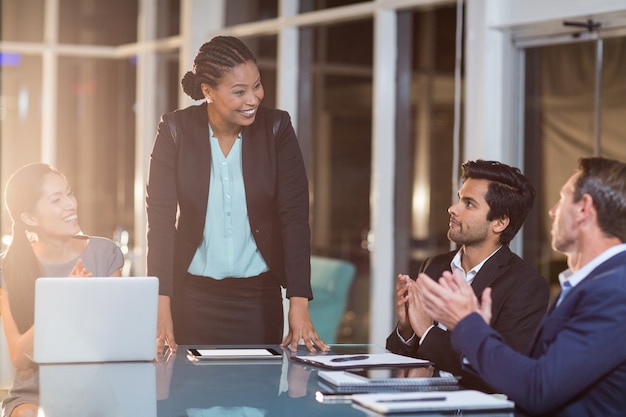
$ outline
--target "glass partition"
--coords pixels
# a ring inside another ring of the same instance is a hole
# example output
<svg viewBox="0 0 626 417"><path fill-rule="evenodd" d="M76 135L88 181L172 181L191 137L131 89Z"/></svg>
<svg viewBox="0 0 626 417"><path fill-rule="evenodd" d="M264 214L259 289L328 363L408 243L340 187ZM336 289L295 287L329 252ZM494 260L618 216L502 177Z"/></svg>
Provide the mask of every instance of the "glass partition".
<svg viewBox="0 0 626 417"><path fill-rule="evenodd" d="M311 55L309 68L302 71L309 71L311 88L311 98L301 97L302 106L309 109L311 118L309 176L312 186L312 205L311 214L313 254L334 257L351 261L357 266L358 273L352 288L345 322L338 337L338 341L359 343L367 341L367 317L369 293L369 255L367 241L370 224L370 192L372 125L372 48L373 22L370 18L329 26L322 26L311 29L310 45L304 46L302 53Z"/></svg>
<svg viewBox="0 0 626 417"><path fill-rule="evenodd" d="M305 8L305 10L320 10L350 5L354 4L367 2L373 0L300 0L301 4L301 8Z"/></svg>
<svg viewBox="0 0 626 417"><path fill-rule="evenodd" d="M72 0L59 0L59 28L58 39L60 43L90 45L108 45L113 46L137 42L137 34L138 0L118 0L96 1Z"/></svg>
<svg viewBox="0 0 626 417"><path fill-rule="evenodd" d="M436 8L412 11L405 29L400 35L407 48L400 53L410 56L410 100L408 104L409 172L396 172L400 179L410 178L408 187L410 212L409 221L410 237L409 274L415 278L420 264L428 257L451 250L447 235L449 216L447 210L453 201L457 191L452 189L452 181L455 103L455 70L456 6L442 6ZM459 148L463 148L461 134ZM402 112L408 109L398 109Z"/></svg>
<svg viewBox="0 0 626 417"><path fill-rule="evenodd" d="M0 68L0 90L1 94L0 105L0 162L3 193L6 180L11 173L26 163L39 161L41 152L41 134L42 112L54 110L41 108L42 61L41 57L15 53L10 55L11 59L7 62L5 53ZM0 216L2 229L6 233L11 230L9 220L4 207L4 198L1 198Z"/></svg>
<svg viewBox="0 0 626 417"><path fill-rule="evenodd" d="M537 201L525 226L524 252L526 260L535 264L538 269L553 285L554 289L558 290L558 273L567 268L564 256L552 250L550 233L552 221L548 214L549 209L556 203L562 185L576 169L579 157L598 155L625 161L626 157L624 120L626 111L626 37L603 39L600 67L596 41L592 41L533 47L525 49L525 109L524 130L526 171L538 188ZM596 68L601 68L601 84L596 91ZM600 137L596 139L596 130L600 131ZM595 97L601 97L601 102L597 102Z"/></svg>
<svg viewBox="0 0 626 417"><path fill-rule="evenodd" d="M225 23L228 26L276 18L278 14L278 0L228 0L225 4L226 8Z"/></svg>
<svg viewBox="0 0 626 417"><path fill-rule="evenodd" d="M264 94L263 105L270 107L276 107L277 75L277 35L267 35L265 36L252 37L242 38L257 59L257 63L261 77L261 81L264 88Z"/></svg>
<svg viewBox="0 0 626 417"><path fill-rule="evenodd" d="M1 20L0 25L0 40L4 41L25 42L42 42L44 37L44 0L22 0L18 1L4 1L0 2L0 16Z"/></svg>
<svg viewBox="0 0 626 417"><path fill-rule="evenodd" d="M88 58L67 58L59 58L58 103L56 110L57 118L57 167L66 174L79 202L80 223L85 233L104 236L112 238L118 228L132 231L134 220L134 183L135 133L134 94L128 95L127 91L135 91L135 67L133 59L115 60Z"/></svg>

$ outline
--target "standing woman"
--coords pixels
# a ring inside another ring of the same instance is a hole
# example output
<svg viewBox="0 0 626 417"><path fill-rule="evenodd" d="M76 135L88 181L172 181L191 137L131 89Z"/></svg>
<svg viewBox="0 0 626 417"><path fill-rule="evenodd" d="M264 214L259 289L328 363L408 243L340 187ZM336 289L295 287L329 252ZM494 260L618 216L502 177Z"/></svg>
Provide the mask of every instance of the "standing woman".
<svg viewBox="0 0 626 417"><path fill-rule="evenodd" d="M64 176L51 166L41 163L34 163L25 166L13 173L6 184L5 201L12 223L12 241L2 258L2 292L0 301L3 323L12 361L16 369L14 383L2 405L3 416L14 417L36 416L38 405L38 366L32 361L35 281L38 277L64 276L76 277L101 276L119 276L123 262L122 252L113 241L100 237L91 237L81 234L77 212L77 201Z"/></svg>
<svg viewBox="0 0 626 417"><path fill-rule="evenodd" d="M181 81L184 92L196 100L205 100L202 104L164 114L159 125L152 153L147 188L148 247L147 258L148 274L160 277L158 342L161 349L165 342L174 349L177 342L183 344L280 344L283 332L283 313L280 286L285 286L290 299L289 332L283 343L294 350L302 338L309 350L329 349L316 333L308 311L308 302L312 297L310 282L310 245L308 183L302 156L288 113L260 106L264 93L255 57L242 41L236 38L219 36L201 46L195 58L192 71L187 72Z"/></svg>

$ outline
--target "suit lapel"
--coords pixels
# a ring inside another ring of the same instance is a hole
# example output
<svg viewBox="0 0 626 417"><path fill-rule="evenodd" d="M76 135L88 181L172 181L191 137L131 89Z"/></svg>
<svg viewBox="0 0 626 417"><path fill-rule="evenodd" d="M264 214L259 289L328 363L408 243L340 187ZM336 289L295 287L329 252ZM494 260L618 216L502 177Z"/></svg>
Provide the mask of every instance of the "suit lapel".
<svg viewBox="0 0 626 417"><path fill-rule="evenodd" d="M507 265L511 256L511 252L508 246L504 245L488 260L483 265L472 282L472 286L477 297L480 298L484 289L493 285L491 284L500 278L502 273L502 267Z"/></svg>
<svg viewBox="0 0 626 417"><path fill-rule="evenodd" d="M208 199L211 165L211 152L209 124L206 103L202 103L193 115L193 122L188 125L189 133L184 137L192 142L190 148L185 157L198 158L197 171L194 182L196 201L200 207L204 206L206 211L206 203ZM185 159L184 163L188 163L190 159Z"/></svg>
<svg viewBox="0 0 626 417"><path fill-rule="evenodd" d="M256 118L253 124L242 129L242 168L248 206L249 211L255 209L250 205L255 202L264 201L263 196L268 194L267 185L273 184L272 172L266 165L276 157L268 149L268 138L273 138L272 134L268 132L267 115L263 107L259 107Z"/></svg>
<svg viewBox="0 0 626 417"><path fill-rule="evenodd" d="M556 304L558 296L554 298L531 340L527 353L532 357L537 349L539 340L545 339L543 334L546 322L553 319L558 314L569 316L571 315L569 311L571 305L566 301L574 299L574 294L594 280L599 278L608 271L625 263L626 261L626 251L609 259L601 264L592 271L571 290L557 309Z"/></svg>
<svg viewBox="0 0 626 417"><path fill-rule="evenodd" d="M426 263L419 269L418 274L423 272L435 280L439 280L442 275L444 271L451 271L451 263L457 251L452 251L440 257L430 258L426 261Z"/></svg>

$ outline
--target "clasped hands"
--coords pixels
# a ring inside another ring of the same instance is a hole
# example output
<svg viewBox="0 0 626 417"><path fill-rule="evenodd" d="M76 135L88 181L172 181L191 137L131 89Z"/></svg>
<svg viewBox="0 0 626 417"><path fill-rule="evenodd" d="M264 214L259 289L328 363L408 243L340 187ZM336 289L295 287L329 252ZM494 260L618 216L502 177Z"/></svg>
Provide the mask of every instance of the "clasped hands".
<svg viewBox="0 0 626 417"><path fill-rule="evenodd" d="M396 284L396 308L399 320L398 329L402 337L406 339L413 333L421 337L435 321L445 326L452 331L460 321L469 314L477 312L488 325L491 319L491 288L486 288L481 295L482 302L478 301L471 286L457 270L453 273L446 271L437 282L424 273L419 274L418 278L414 281L406 275L399 275Z"/></svg>

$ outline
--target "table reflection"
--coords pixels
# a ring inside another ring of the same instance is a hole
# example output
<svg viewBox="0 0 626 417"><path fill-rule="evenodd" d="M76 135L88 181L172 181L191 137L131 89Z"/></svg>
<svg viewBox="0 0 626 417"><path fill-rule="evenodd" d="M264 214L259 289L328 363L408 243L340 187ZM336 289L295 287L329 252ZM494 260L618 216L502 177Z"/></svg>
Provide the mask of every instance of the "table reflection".
<svg viewBox="0 0 626 417"><path fill-rule="evenodd" d="M156 417L156 368L153 362L130 362L124 363L64 364L40 365L40 406L39 417L88 417L92 416L145 417Z"/></svg>
<svg viewBox="0 0 626 417"><path fill-rule="evenodd" d="M353 406L350 402L338 403L323 403L316 400L315 394L320 388L320 382L316 375L319 369L288 358L296 354L308 354L304 348L295 353L283 348L283 358L263 360L217 360L194 362L187 359L187 347L181 345L176 353L168 352L153 362L44 365L40 367L40 417L225 417L261 417L305 415L310 416L365 416L371 414ZM367 345L333 346L333 353L349 354L354 353L382 353L384 349ZM414 373L432 372L430 368L413 369L410 376L428 376Z"/></svg>
<svg viewBox="0 0 626 417"><path fill-rule="evenodd" d="M168 398L158 402L158 415L164 417L174 416L199 417L227 416L231 417L282 416L304 415L311 416L331 416L335 415L350 416L364 416L362 412L354 409L348 404L341 405L342 410L335 409L331 410L315 400L315 393L319 386L315 375L316 369L289 359L293 355L305 355L309 352L303 347L294 353L282 347L283 357L276 359L244 360L212 360L193 362L186 359L186 350L181 347L177 352L171 379L176 382L171 384ZM333 346L333 353L361 353L384 352L381 348L368 345Z"/></svg>

